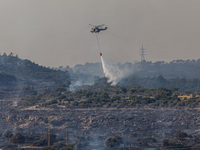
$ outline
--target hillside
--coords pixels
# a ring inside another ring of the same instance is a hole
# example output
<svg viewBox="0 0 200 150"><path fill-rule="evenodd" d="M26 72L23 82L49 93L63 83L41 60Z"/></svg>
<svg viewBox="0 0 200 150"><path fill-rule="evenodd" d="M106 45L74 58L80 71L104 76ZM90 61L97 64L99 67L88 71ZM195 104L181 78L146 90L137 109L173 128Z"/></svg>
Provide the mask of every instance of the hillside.
<svg viewBox="0 0 200 150"><path fill-rule="evenodd" d="M1 86L6 86L15 85L17 81L16 77L13 75L9 75L2 72L0 72L0 86L3 87Z"/></svg>
<svg viewBox="0 0 200 150"><path fill-rule="evenodd" d="M65 144L66 142L66 128L68 131L68 139L70 144L74 143L77 146L78 150L100 149L104 150L104 141L111 136L117 136L122 137L124 150L132 149L143 150L149 148L157 148L165 146L172 150L172 148L187 148L187 150L195 150L193 148L199 148L200 135L199 132L199 117L200 113L199 110L193 110L161 109L127 109L121 108L123 109L47 109L11 110L7 113L1 112L2 119L0 119L0 132L4 132L9 129L13 134L20 133L25 136L26 141L21 144L15 143L9 146L21 147L22 145L33 145L42 147L47 146L47 142L45 143L39 142L40 137L45 136L48 131L49 126L51 130L51 133L57 135L57 137L53 143L59 142ZM0 140L6 144L0 146L7 150L6 143L7 139L0 138ZM167 143L163 142L167 139Z"/></svg>
<svg viewBox="0 0 200 150"><path fill-rule="evenodd" d="M181 91L175 88L164 88L148 89L136 87L126 87L128 88L117 86L112 86L104 84L105 85L100 85L94 84L96 85L79 87L76 91L70 91L63 85L56 87L46 89L43 93L34 94L32 88L28 88L25 95L18 104L19 108L25 108L29 107L36 106L41 109L45 108L63 108L68 109L68 108L72 109L87 108L178 108L182 109L191 108L200 108L200 91Z"/></svg>
<svg viewBox="0 0 200 150"><path fill-rule="evenodd" d="M90 79L92 75L85 72L69 70L69 73L66 71L55 70L38 65L28 60L23 60L15 56L0 55L0 81L1 85L0 98L1 107L0 132L3 133L0 137L0 147L6 150L10 148L15 148L21 150L31 146L39 150L47 145L47 132L49 127L54 140L54 146L66 146L66 128L68 131L68 138L70 144L74 144L75 148L82 150L89 149L105 149L105 144L109 137L117 137L123 141L120 145L116 144L124 149L133 149L158 148L162 147L169 148L199 148L200 135L199 132L199 113L200 103L199 80L186 78L188 79L175 78L171 79L165 78L161 75L157 77L143 77L131 76L121 81L121 84L129 83L131 85L120 85L112 86L108 83L106 78L96 78L95 82L91 85L80 86L72 91L70 81L73 83L83 80ZM179 90L176 85L188 87L192 90ZM19 142L14 140L17 135L21 136L23 140ZM172 88L160 88L168 85L173 85ZM21 86L21 90L17 91L15 87ZM137 85L140 84L149 88L143 88ZM155 86L155 88L150 88L149 84ZM9 99L5 99L4 95L8 95ZM4 133L9 133L10 130L10 136ZM42 86L44 90L40 90ZM8 143L9 140L12 144Z"/></svg>
<svg viewBox="0 0 200 150"><path fill-rule="evenodd" d="M5 53L2 55L0 55L0 71L11 76L17 80L18 82L18 86L31 85L46 87L45 86L57 85L63 83L67 85L71 84L70 83L70 80L69 75L67 71L63 71L55 70L42 66L39 65L29 60L23 60L18 57L19 56L14 56L12 53L8 55L6 55Z"/></svg>

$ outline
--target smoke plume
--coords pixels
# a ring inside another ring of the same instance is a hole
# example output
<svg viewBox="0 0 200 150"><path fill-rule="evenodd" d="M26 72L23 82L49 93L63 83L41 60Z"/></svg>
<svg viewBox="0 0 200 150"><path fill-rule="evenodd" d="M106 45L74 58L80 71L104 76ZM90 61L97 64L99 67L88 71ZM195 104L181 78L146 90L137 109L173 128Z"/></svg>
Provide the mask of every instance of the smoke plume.
<svg viewBox="0 0 200 150"><path fill-rule="evenodd" d="M115 85L124 78L127 77L133 73L134 69L135 68L131 67L127 64L120 64L122 63L113 64L106 62L103 58L102 56L101 59L101 60L104 74L106 75L104 76L108 78L108 82L111 82L113 86L114 85Z"/></svg>

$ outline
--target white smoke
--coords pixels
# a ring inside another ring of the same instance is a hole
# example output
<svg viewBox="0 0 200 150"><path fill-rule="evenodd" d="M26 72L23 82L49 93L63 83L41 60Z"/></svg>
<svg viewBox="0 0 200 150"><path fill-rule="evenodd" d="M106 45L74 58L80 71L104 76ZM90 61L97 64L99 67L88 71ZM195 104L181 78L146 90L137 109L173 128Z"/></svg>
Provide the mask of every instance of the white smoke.
<svg viewBox="0 0 200 150"><path fill-rule="evenodd" d="M120 63L116 64L112 64L107 62L102 58L104 57L101 57L102 65L105 76L106 77L108 78L108 82L111 82L114 86L120 81L124 78L127 77L133 73L134 69L134 68L129 66L129 65L122 64Z"/></svg>
<svg viewBox="0 0 200 150"><path fill-rule="evenodd" d="M78 80L71 83L69 87L69 90L72 92L76 91L77 89L78 88L85 85L93 85L94 84L94 80L93 79L90 81L86 81Z"/></svg>
<svg viewBox="0 0 200 150"><path fill-rule="evenodd" d="M18 100L14 100L13 102L13 106L16 107L18 106Z"/></svg>
<svg viewBox="0 0 200 150"><path fill-rule="evenodd" d="M72 82L69 87L70 91L73 92L77 89L76 88L83 85L82 81L78 80L79 81Z"/></svg>

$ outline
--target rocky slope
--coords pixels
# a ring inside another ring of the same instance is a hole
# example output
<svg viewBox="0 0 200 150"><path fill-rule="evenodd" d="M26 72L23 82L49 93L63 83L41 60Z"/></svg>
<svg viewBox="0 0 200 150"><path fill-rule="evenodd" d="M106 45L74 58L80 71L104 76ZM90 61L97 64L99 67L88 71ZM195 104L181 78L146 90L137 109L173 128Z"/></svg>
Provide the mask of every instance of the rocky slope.
<svg viewBox="0 0 200 150"><path fill-rule="evenodd" d="M91 146L92 144L97 143L95 147L99 147L103 148L103 143L106 138L110 136L116 135L122 137L124 142L123 146L126 147L142 148L149 147L158 147L163 146L163 140L166 139L172 139L172 138L176 132L184 132L190 135L190 139L188 143L183 143L187 146L193 146L197 143L194 138L198 137L200 129L200 110L188 110L162 109L100 109L80 109L74 110L70 109L42 110L19 110L14 110L1 112L0 128L2 133L6 129L12 130L14 132L20 132L26 135L42 135L48 132L47 131L48 127L50 127L52 133L56 134L59 138L65 141L66 133L66 129L68 129L70 142L78 141L81 137L85 137L85 139L88 139L87 146Z"/></svg>

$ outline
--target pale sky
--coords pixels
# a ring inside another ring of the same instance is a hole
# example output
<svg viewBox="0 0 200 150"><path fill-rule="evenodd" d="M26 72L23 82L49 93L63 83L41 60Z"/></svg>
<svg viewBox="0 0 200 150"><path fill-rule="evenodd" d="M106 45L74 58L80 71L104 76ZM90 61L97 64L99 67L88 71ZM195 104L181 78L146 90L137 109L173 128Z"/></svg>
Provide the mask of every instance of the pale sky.
<svg viewBox="0 0 200 150"><path fill-rule="evenodd" d="M83 64L87 62L99 62L100 58L95 34L90 33L90 28L88 24L95 24L93 25L105 24L108 26L108 30L98 34L104 58L119 62L129 62L140 61L139 50L143 43L146 50L145 58L149 61L156 61L160 60L167 61L171 61L175 59L200 59L200 51L200 0L0 0L0 52L9 54L11 52L18 54L21 59L29 59L41 65L55 67L68 65L73 66L77 64Z"/></svg>

